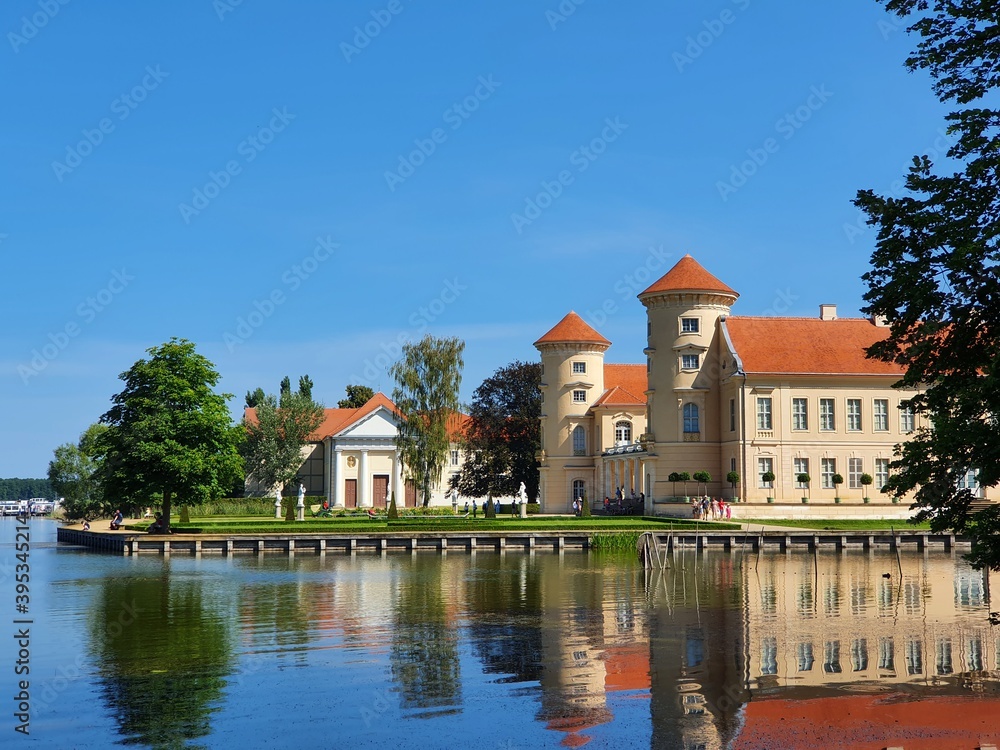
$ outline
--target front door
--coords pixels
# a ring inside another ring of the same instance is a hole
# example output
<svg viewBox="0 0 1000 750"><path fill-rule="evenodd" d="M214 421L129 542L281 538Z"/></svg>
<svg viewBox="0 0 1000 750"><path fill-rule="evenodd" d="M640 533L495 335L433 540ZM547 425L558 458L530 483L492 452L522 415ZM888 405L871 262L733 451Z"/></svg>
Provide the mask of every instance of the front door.
<svg viewBox="0 0 1000 750"><path fill-rule="evenodd" d="M373 495L373 507L382 508L387 507L386 498L389 482L389 475L372 475Z"/></svg>
<svg viewBox="0 0 1000 750"><path fill-rule="evenodd" d="M351 508L357 507L357 479L345 479L345 506Z"/></svg>
<svg viewBox="0 0 1000 750"><path fill-rule="evenodd" d="M413 480L407 480L405 486L405 507L416 507L416 488Z"/></svg>

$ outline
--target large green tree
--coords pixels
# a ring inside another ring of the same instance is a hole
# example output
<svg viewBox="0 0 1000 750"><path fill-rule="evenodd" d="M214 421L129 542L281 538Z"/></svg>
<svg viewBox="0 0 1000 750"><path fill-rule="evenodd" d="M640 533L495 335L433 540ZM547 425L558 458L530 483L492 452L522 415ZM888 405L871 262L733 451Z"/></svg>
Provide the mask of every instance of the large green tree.
<svg viewBox="0 0 1000 750"><path fill-rule="evenodd" d="M448 422L459 409L459 391L462 377L464 342L457 338L438 338L428 335L418 342L403 344L401 357L390 370L395 382L392 399L404 417L398 429L396 445L409 477L423 491L423 505L427 506L430 499L431 483L441 477L450 444Z"/></svg>
<svg viewBox="0 0 1000 750"><path fill-rule="evenodd" d="M899 448L887 489L899 496L913 491L919 519L929 519L936 530L949 528L972 535L972 563L1000 570L1000 507L970 513L975 494L968 483L969 472L976 472L980 486L993 488L1000 480L1000 171L1000 111L984 105L995 102L1000 76L1000 4L975 0L880 0L888 10L905 19L920 42L905 64L912 70L925 70L931 75L935 93L942 102L957 105L947 118L954 141L945 164L934 164L924 155L915 156L902 197L880 196L869 190L860 191L855 202L879 231L868 274L867 312L888 319L890 336L870 349L868 355L903 366L905 373L899 387L918 389L908 402L917 414L925 414L933 428L922 429Z"/></svg>
<svg viewBox="0 0 1000 750"><path fill-rule="evenodd" d="M81 436L77 444L67 443L55 448L53 460L49 463L48 476L55 493L63 498L62 507L67 519L93 519L107 514L112 510L106 501L100 477L100 471L102 459L100 444L103 433L108 429L106 425L96 423L88 428Z"/></svg>
<svg viewBox="0 0 1000 750"><path fill-rule="evenodd" d="M238 450L241 431L233 424L226 402L231 394L218 394L213 390L220 378L213 364L195 351L195 345L188 340L173 338L168 342L148 350L149 358L139 360L119 377L126 385L112 400L114 406L100 418L108 427L99 440L100 451L104 455L100 476L107 496L134 505L161 504L165 530L169 530L171 505L175 499L186 505L197 505L227 493L241 475L242 465Z"/></svg>
<svg viewBox="0 0 1000 750"><path fill-rule="evenodd" d="M522 480L532 502L538 495L539 477L536 456L540 443L541 383L541 364L516 361L499 369L475 390L469 412L470 419L463 444L465 458L458 485L459 492L473 497L515 495Z"/></svg>
<svg viewBox="0 0 1000 750"><path fill-rule="evenodd" d="M338 408L360 408L372 398L375 394L372 388L364 385L359 385L351 384L346 386L346 398L342 399L338 402Z"/></svg>
<svg viewBox="0 0 1000 750"><path fill-rule="evenodd" d="M299 383L299 391L291 392L289 377L283 379L279 396L265 395L257 401L255 409L244 417L245 439L241 448L247 477L251 479L258 494L266 494L294 479L303 463L302 450L308 443L311 435L323 422L325 408L311 397L312 383L308 376L301 376Z"/></svg>

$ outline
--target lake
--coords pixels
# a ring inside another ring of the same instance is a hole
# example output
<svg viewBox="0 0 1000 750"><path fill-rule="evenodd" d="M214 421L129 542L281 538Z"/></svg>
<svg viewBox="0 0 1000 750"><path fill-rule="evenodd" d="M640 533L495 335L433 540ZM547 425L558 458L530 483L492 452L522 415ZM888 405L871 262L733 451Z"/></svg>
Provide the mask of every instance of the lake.
<svg viewBox="0 0 1000 750"><path fill-rule="evenodd" d="M572 552L449 553L206 557L115 557L57 545L53 520L30 521L30 605L25 615L15 610L15 519L0 519L2 597L12 635L27 628L27 659L15 636L4 639L5 744L57 748L105 748L114 744L161 748L538 748L812 748L976 748L982 743L1000 744L1000 630L989 625L988 583L952 554L846 552L777 554L677 553L668 570L646 573L631 557ZM28 679L29 737L16 733L20 679ZM19 659L31 672L14 674Z"/></svg>

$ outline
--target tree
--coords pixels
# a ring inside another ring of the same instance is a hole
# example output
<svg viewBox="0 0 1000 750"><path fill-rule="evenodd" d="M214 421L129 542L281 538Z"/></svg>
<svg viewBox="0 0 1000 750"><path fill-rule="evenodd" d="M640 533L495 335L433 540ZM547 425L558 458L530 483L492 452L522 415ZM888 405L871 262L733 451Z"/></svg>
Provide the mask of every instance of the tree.
<svg viewBox="0 0 1000 750"><path fill-rule="evenodd" d="M232 394L217 394L212 390L220 378L211 362L195 352L194 343L173 337L169 342L149 349L150 359L141 359L119 377L125 384L123 390L112 398L113 407L100 418L108 427L97 441L104 457L99 474L107 496L134 505L161 504L165 532L169 530L171 504L176 497L186 504L196 505L219 497L231 488L240 475L242 464L238 453L239 429L233 425L226 403Z"/></svg>
<svg viewBox="0 0 1000 750"><path fill-rule="evenodd" d="M927 156L916 156L905 183L906 196L881 197L866 189L859 192L855 201L878 231L870 271L863 276L868 285L865 312L886 318L890 335L868 349L869 356L901 366L905 372L898 386L916 391L907 402L915 413L925 415L934 427L921 429L897 450L887 488L897 498L913 493L918 520L930 520L933 531L952 529L972 537L971 563L1000 570L1000 506L969 515L976 492L965 478L973 471L981 487L995 487L1000 481L1000 387L1000 244L996 238L1000 207L1000 110L980 106L1000 86L1000 17L996 4L971 0L881 0L889 11L914 22L908 29L921 39L906 63L908 69L929 71L937 98L959 106L946 117L954 141L948 153L948 171L939 171Z"/></svg>
<svg viewBox="0 0 1000 750"><path fill-rule="evenodd" d="M729 471L726 476L726 481L730 483L734 495L735 497L736 492L736 488L740 481L740 476L738 472L734 471Z"/></svg>
<svg viewBox="0 0 1000 750"><path fill-rule="evenodd" d="M259 494L269 494L277 487L283 487L294 479L303 463L302 450L308 443L311 435L322 423L325 412L324 407L311 398L311 382L307 376L302 376L298 392L283 389L291 381L286 377L282 382L280 396L265 395L253 412L245 415L243 423L246 434L242 449L246 474L254 484L254 491Z"/></svg>
<svg viewBox="0 0 1000 750"><path fill-rule="evenodd" d="M423 491L423 506L428 506L430 498L431 482L441 477L450 443L448 422L458 410L464 343L457 338L437 338L427 335L420 342L403 344L401 357L389 370L396 382L391 398L404 417L397 431L396 446L404 464L407 474Z"/></svg>
<svg viewBox="0 0 1000 750"><path fill-rule="evenodd" d="M868 500L868 492L867 488L873 484L873 478L870 474L864 473L860 477L860 482L863 488L863 496L866 501Z"/></svg>
<svg viewBox="0 0 1000 750"><path fill-rule="evenodd" d="M687 471L678 473L678 481L682 481L685 496L687 495L686 488L686 483L692 479L691 475Z"/></svg>
<svg viewBox="0 0 1000 750"><path fill-rule="evenodd" d="M776 478L775 474L771 471L766 471L761 474L761 481L766 485L768 490L769 490L768 495L769 498L773 497L773 483Z"/></svg>
<svg viewBox="0 0 1000 750"><path fill-rule="evenodd" d="M676 482L680 481L680 474L677 472L672 472L668 475L668 479L672 484L672 494L676 497Z"/></svg>
<svg viewBox="0 0 1000 750"><path fill-rule="evenodd" d="M338 401L338 408L360 408L372 398L374 397L375 393L370 387L363 385L347 385L346 388L347 397Z"/></svg>
<svg viewBox="0 0 1000 750"><path fill-rule="evenodd" d="M835 490L835 497L839 499L839 486L844 483L844 479L842 475L836 472L832 477L832 482L834 486Z"/></svg>
<svg viewBox="0 0 1000 750"><path fill-rule="evenodd" d="M99 475L102 458L100 446L101 435L108 429L106 425L97 423L90 426L81 436L77 444L67 443L55 448L54 459L49 463L48 476L56 495L63 498L62 506L66 518L90 520L109 513L111 509L105 498Z"/></svg>
<svg viewBox="0 0 1000 750"><path fill-rule="evenodd" d="M707 494L707 485L711 480L711 476L709 472L705 471L699 471L694 473L693 478L698 484L700 494ZM703 484L705 487L705 493L700 492Z"/></svg>
<svg viewBox="0 0 1000 750"><path fill-rule="evenodd" d="M469 420L463 442L464 463L457 488L465 496L482 497L488 494L496 496L514 496L523 480L530 502L538 496L539 481L536 454L540 446L541 385L541 364L516 361L497 370L475 390L469 410Z"/></svg>
<svg viewBox="0 0 1000 750"><path fill-rule="evenodd" d="M796 475L796 479L799 484L805 485L806 492L808 497L809 488L809 484L811 481L811 477L808 473L802 472Z"/></svg>
<svg viewBox="0 0 1000 750"><path fill-rule="evenodd" d="M258 387L253 391L248 391L245 397L245 404L247 408L255 408L263 401L266 396L262 388Z"/></svg>

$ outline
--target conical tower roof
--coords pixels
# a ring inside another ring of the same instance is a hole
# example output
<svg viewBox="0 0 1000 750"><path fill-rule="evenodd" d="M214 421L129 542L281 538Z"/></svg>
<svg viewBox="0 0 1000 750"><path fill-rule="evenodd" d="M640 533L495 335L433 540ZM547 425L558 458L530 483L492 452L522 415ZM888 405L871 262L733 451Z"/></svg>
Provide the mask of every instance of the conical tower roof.
<svg viewBox="0 0 1000 750"><path fill-rule="evenodd" d="M685 254L667 273L638 295L640 298L646 295L658 293L682 291L709 292L725 294L737 298L739 294L710 273L689 254Z"/></svg>
<svg viewBox="0 0 1000 750"><path fill-rule="evenodd" d="M550 330L534 343L536 347L546 344L569 343L576 343L595 344L610 347L611 343L583 320L577 313L571 311Z"/></svg>

